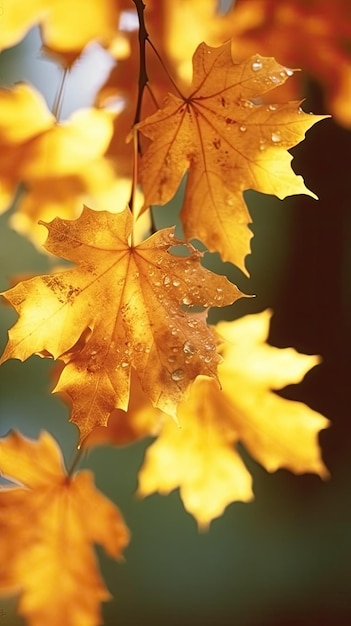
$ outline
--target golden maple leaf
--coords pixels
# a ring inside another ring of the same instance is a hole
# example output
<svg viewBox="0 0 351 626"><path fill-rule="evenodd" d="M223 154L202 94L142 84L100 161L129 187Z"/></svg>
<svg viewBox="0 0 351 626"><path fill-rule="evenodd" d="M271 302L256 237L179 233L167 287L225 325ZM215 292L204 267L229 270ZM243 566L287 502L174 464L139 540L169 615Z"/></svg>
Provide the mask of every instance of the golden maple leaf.
<svg viewBox="0 0 351 626"><path fill-rule="evenodd" d="M272 58L256 55L239 64L233 63L230 42L217 48L212 48L203 43L196 50L193 59L194 73L192 91L186 98L169 94L162 109L135 126L152 141L141 161L141 177L146 207L152 204L164 204L174 195L185 172L189 169L183 207L180 215L187 240L197 238L202 240L211 251L219 251L223 260L233 262L245 272L244 259L249 250L249 241L252 234L247 228L250 218L243 196L243 190L252 189L283 198L291 194L305 193L315 197L304 185L302 177L295 175L290 166L292 157L287 150L301 141L310 127L325 116L312 116L304 113L296 103L273 105L254 104L253 100L285 81L293 72L280 65Z"/></svg>
<svg viewBox="0 0 351 626"><path fill-rule="evenodd" d="M3 294L21 316L9 333L10 339L0 362L10 358L24 360L34 353L61 359L67 364L54 391L66 393L73 403L72 421L78 424L83 439L96 425L105 424L113 408L128 409L131 366L136 370L143 389L154 405L173 415L190 382L199 374L215 376L219 357L216 351L216 340L203 315L186 312L180 307L204 306L225 306L242 296L241 292L223 276L215 275L200 265L201 253L190 246L183 246L189 256L181 257L168 253L169 248L182 243L174 237L174 228L161 230L137 246L127 244L133 220L129 209L115 215L104 211L95 213L86 207L78 220L68 221L57 218L47 225L49 232L46 248L52 253L77 263L78 267L54 274L35 277L21 283ZM90 329L85 342L78 341Z"/></svg>
<svg viewBox="0 0 351 626"><path fill-rule="evenodd" d="M0 594L20 593L18 612L28 620L29 626L48 624L52 626L61 626L63 618L67 626L82 624L93 626L101 623L100 604L111 597L100 576L92 544L100 544L110 556L120 559L122 551L129 542L129 533L118 508L95 488L91 472L83 470L70 477L65 471L60 451L54 439L43 431L37 441L29 440L16 431L0 440L0 473L21 486L0 488L0 545L2 557L0 563Z"/></svg>
<svg viewBox="0 0 351 626"><path fill-rule="evenodd" d="M30 28L36 25L40 25L44 46L64 58L68 66L72 63L90 41L96 40L105 45L109 45L115 39L120 10L120 4L118 0L74 0L74 3L70 0L31 0L27 3L20 0L11 0L1 14L0 50L14 45L22 39Z"/></svg>
<svg viewBox="0 0 351 626"><path fill-rule="evenodd" d="M11 223L18 231L31 236L35 243L43 243L42 230L37 224L40 219L49 221L56 216L74 218L79 214L83 203L89 202L94 209L105 209L109 206L125 206L130 190L121 192L121 180L117 179L114 167L104 156L113 132L113 116L105 111L92 108L78 110L66 122L58 123L48 109L43 97L33 88L25 84L19 84L10 89L0 89L0 213L9 207L18 184L23 183L26 193L21 196L17 210L12 217Z"/></svg>
<svg viewBox="0 0 351 626"><path fill-rule="evenodd" d="M219 334L227 340L222 351L224 359L218 369L222 390L206 377L197 378L191 388L190 397L178 406L180 429L171 421L166 422L156 441L148 448L145 461L139 476L139 494L144 496L156 491L165 494L178 487L185 507L196 519L200 527L205 527L216 517L222 514L228 504L236 500L248 501L252 498L251 477L234 445L241 441L253 457L271 472L284 467L296 473L313 472L324 478L329 475L321 459L317 438L318 432L328 426L328 420L302 403L284 399L271 391L300 381L308 370L319 362L318 357L299 354L293 348L279 349L265 344L268 335L270 312L266 311L260 314L250 315L233 322L220 322L217 327Z"/></svg>

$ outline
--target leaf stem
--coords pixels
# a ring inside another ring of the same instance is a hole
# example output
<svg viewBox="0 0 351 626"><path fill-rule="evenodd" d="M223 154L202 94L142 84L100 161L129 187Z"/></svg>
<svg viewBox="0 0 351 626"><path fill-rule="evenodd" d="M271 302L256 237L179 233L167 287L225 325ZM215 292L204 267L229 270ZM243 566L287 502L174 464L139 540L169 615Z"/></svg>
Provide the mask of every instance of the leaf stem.
<svg viewBox="0 0 351 626"><path fill-rule="evenodd" d="M58 122L60 115L61 111L63 102L64 89L69 70L67 67L66 67L61 74L61 79L55 98L52 109L52 112Z"/></svg>
<svg viewBox="0 0 351 626"><path fill-rule="evenodd" d="M184 95L182 93L174 79L170 73L166 65L154 44L153 43L150 39L148 35L147 37L147 41L148 43L151 47L157 57L169 79L179 96L184 100L186 99Z"/></svg>
<svg viewBox="0 0 351 626"><path fill-rule="evenodd" d="M69 469L67 473L68 477L71 477L78 463L82 457L85 453L85 448L81 445L76 451Z"/></svg>

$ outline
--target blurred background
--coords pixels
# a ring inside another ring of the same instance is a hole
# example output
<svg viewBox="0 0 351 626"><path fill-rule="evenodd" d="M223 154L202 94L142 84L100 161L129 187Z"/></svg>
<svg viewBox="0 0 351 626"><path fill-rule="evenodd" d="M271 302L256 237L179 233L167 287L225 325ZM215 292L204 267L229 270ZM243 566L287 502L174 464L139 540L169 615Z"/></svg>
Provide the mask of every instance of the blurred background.
<svg viewBox="0 0 351 626"><path fill-rule="evenodd" d="M136 499L137 475L147 442L123 448L96 448L84 459L83 466L94 470L97 486L119 506L133 535L122 565L100 556L102 572L114 600L103 607L106 626L211 626L345 626L351 624L351 536L350 389L351 229L350 206L351 190L351 132L327 119L308 131L307 140L294 149L293 167L320 199L301 196L282 201L252 192L245 194L253 220L252 254L246 262L252 278L248 279L228 264L220 265L216 255L208 255L205 263L230 277L244 292L257 294L255 299L241 301L219 313L229 319L271 307L274 311L269 342L278 347L292 346L303 353L320 354L324 361L307 375L302 384L284 389L283 396L305 402L330 419L333 425L319 436L325 461L332 478L324 483L314 475L295 476L284 470L269 474L242 452L254 479L255 501L249 504L233 503L221 518L214 521L208 533L199 534L194 520L184 511L177 491L166 497L155 495L143 501ZM55 397L50 395L52 362L34 356L26 362L9 361L0 368L0 436L15 427L28 436L36 436L41 429L47 429L57 438L69 463L74 453L77 429L67 421L68 409ZM0 54L0 84L6 85L25 79L40 89L51 107L60 78L59 69L40 55L40 36L34 29L19 46ZM0 217L0 289L8 289L12 277L22 273L47 272L50 260L9 227L10 210ZM101 83L109 68L107 57L99 50L94 57L80 62L69 77L65 91L62 118L78 107L91 103L97 86L91 82L93 74ZM320 114L326 113L321 87L309 79L305 84L304 110ZM15 615L15 599L0 600L0 624L18 626L24 622ZM169 209L155 210L158 227L175 224L181 198L179 193ZM3 304L0 310L0 348L5 346L8 328L15 322L16 314ZM97 71L88 70L95 61Z"/></svg>

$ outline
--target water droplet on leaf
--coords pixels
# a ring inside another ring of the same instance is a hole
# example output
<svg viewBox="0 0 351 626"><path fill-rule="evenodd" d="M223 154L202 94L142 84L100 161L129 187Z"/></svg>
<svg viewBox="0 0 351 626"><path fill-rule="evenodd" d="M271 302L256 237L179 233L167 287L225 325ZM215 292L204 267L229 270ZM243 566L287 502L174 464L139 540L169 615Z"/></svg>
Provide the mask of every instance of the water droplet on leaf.
<svg viewBox="0 0 351 626"><path fill-rule="evenodd" d="M277 143L279 143L281 140L281 133L278 131L274 131L276 132L272 132L271 136L272 142Z"/></svg>
<svg viewBox="0 0 351 626"><path fill-rule="evenodd" d="M263 66L261 61L260 59L256 59L252 64L251 66L252 70L256 72L262 69Z"/></svg>
<svg viewBox="0 0 351 626"><path fill-rule="evenodd" d="M173 371L171 375L172 380L176 382L179 381L183 380L185 376L185 374L184 370L180 369L176 369L178 370Z"/></svg>
<svg viewBox="0 0 351 626"><path fill-rule="evenodd" d="M196 353L196 349L192 343L188 341L186 341L183 346L183 350L185 354L189 355L193 355Z"/></svg>

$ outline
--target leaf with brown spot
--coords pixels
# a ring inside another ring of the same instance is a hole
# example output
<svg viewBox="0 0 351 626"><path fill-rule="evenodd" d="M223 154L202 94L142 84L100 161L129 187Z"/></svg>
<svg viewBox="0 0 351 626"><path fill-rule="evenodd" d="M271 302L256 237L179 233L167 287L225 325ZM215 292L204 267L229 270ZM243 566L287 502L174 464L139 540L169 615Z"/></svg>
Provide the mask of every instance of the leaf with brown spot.
<svg viewBox="0 0 351 626"><path fill-rule="evenodd" d="M302 177L295 175L290 166L292 157L287 150L301 141L310 127L325 116L312 116L304 113L296 102L279 105L261 105L256 103L262 94L285 82L292 72L279 64L272 58L256 55L239 64L233 62L231 54L231 42L217 48L212 48L203 43L196 50L193 59L193 82L191 95L183 98L169 94L162 108L135 127L152 141L141 161L141 175L146 207L153 204L164 204L174 195L184 174L188 171L184 203L181 213L181 218L187 239L197 238L202 240L211 251L219 251L223 260L233 262L245 272L244 259L249 250L250 232L247 227L250 217L242 195L245 190L252 189L283 198L293 194L305 193L315 197L305 186Z"/></svg>
<svg viewBox="0 0 351 626"><path fill-rule="evenodd" d="M86 207L78 220L68 221L57 218L47 225L49 233L46 248L52 253L76 263L78 267L24 281L3 294L21 316L9 333L9 341L1 360L17 358L23 361L34 354L62 359L66 364L55 390L68 396L73 406L71 420L78 425L82 440L97 425L105 425L114 408L128 409L131 367L136 370L143 390L155 406L172 415L176 414L176 405L183 399L189 383L200 374L216 377L217 365L220 359L216 351L216 340L203 315L191 312L192 306L222 306L230 304L242 296L241 292L223 276L218 276L201 266L201 254L190 245L183 247L189 256L174 256L168 249L183 242L176 239L172 228L161 230L135 247L128 243L133 221L129 209L119 214L92 211Z"/></svg>

